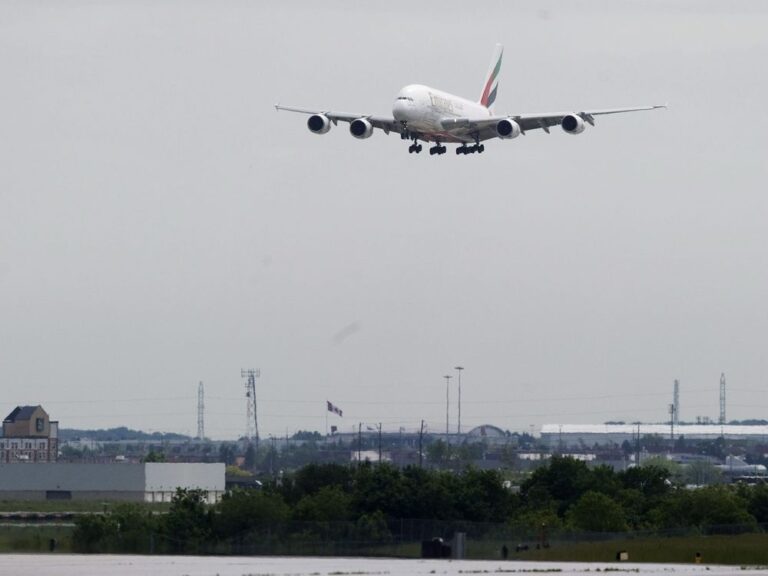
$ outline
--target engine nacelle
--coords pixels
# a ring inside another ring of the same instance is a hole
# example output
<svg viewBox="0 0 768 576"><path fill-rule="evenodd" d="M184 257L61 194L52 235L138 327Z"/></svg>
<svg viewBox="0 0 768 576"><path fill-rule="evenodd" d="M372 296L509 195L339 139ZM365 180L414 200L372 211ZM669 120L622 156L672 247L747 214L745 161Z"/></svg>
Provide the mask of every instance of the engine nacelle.
<svg viewBox="0 0 768 576"><path fill-rule="evenodd" d="M561 126L564 131L569 134L579 134L583 132L585 128L585 123L583 119L579 116L573 114L569 114L564 116L561 122Z"/></svg>
<svg viewBox="0 0 768 576"><path fill-rule="evenodd" d="M309 117L307 123L308 129L312 132L316 134L324 134L328 132L331 127L331 123L330 119L326 116L322 114L314 114Z"/></svg>
<svg viewBox="0 0 768 576"><path fill-rule="evenodd" d="M500 139L510 139L515 138L521 134L521 129L519 125L515 120L509 118L507 119L503 119L498 122L496 126L496 132Z"/></svg>
<svg viewBox="0 0 768 576"><path fill-rule="evenodd" d="M368 138L372 135L373 131L373 126L367 119L363 118L359 118L350 122L350 132L355 138L362 139Z"/></svg>

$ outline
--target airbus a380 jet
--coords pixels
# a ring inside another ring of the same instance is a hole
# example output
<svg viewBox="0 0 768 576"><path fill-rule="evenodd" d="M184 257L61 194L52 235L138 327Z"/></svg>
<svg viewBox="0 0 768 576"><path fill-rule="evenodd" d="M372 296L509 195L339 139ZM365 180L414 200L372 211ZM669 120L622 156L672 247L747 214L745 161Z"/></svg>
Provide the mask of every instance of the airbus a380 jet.
<svg viewBox="0 0 768 576"><path fill-rule="evenodd" d="M482 142L493 138L512 139L531 130L541 129L548 133L551 127L558 125L568 134L581 134L587 124L594 126L594 116L665 108L666 104L628 108L533 114L496 115L491 111L498 92L498 78L502 60L503 46L497 43L479 102L475 102L427 86L415 84L406 86L399 92L393 105L392 117L314 110L277 105L275 109L310 114L307 124L310 131L316 134L324 134L340 121L349 123L349 131L355 138L364 139L372 135L375 128L381 129L387 134L394 132L399 133L402 139L413 140L408 153L419 153L423 150L420 141L436 143L429 150L430 155L446 153L445 143L457 143L456 154L482 153L484 149Z"/></svg>

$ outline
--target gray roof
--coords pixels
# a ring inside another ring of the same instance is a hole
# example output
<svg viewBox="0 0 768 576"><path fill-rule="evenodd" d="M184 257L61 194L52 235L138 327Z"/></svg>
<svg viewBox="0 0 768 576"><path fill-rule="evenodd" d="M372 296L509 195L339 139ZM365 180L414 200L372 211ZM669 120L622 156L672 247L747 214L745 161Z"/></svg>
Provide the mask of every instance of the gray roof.
<svg viewBox="0 0 768 576"><path fill-rule="evenodd" d="M20 421L29 420L36 409L41 406L18 406L5 418L4 422L13 422Z"/></svg>
<svg viewBox="0 0 768 576"><path fill-rule="evenodd" d="M679 424L674 427L674 436L699 437L708 437L713 435L734 436L758 436L768 437L768 426L758 425L709 424L705 425L691 424ZM563 434L621 434L630 435L638 432L638 424L602 424L598 425L566 424L544 424L541 429L542 434L556 435ZM654 435L669 436L671 431L670 424L640 424L639 428L642 435Z"/></svg>

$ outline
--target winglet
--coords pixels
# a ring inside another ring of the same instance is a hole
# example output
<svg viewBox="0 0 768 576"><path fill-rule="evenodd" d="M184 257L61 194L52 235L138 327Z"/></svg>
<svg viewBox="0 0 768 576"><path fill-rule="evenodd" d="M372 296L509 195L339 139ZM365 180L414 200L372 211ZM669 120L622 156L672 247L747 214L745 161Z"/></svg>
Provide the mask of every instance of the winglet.
<svg viewBox="0 0 768 576"><path fill-rule="evenodd" d="M495 101L498 89L498 76L502 62L503 48L503 44L496 44L489 69L479 103L487 108L491 107Z"/></svg>

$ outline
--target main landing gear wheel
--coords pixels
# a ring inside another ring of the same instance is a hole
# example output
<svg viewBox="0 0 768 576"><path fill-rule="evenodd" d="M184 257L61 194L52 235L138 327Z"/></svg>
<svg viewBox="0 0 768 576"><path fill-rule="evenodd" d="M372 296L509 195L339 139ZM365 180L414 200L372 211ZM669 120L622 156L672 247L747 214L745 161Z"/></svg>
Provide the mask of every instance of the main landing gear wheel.
<svg viewBox="0 0 768 576"><path fill-rule="evenodd" d="M446 147L439 144L437 144L429 149L430 156L431 155L436 155L434 154L440 155L445 153L447 149Z"/></svg>
<svg viewBox="0 0 768 576"><path fill-rule="evenodd" d="M422 150L422 145L414 143L410 146L409 147L409 153L420 153Z"/></svg>
<svg viewBox="0 0 768 576"><path fill-rule="evenodd" d="M456 155L461 154L480 153L484 152L484 144L477 144L470 146L464 144L456 148Z"/></svg>

